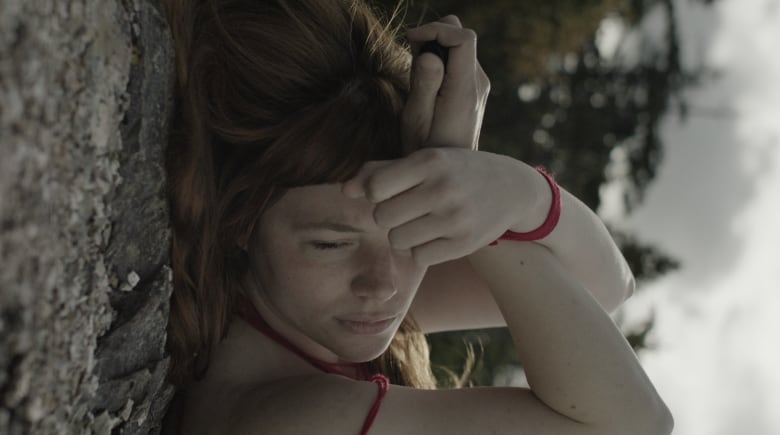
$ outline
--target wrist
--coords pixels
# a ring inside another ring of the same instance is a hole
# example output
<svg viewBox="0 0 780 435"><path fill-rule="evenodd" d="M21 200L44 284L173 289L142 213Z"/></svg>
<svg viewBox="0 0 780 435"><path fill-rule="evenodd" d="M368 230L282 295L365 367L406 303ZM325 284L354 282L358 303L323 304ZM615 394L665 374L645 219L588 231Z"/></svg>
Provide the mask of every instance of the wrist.
<svg viewBox="0 0 780 435"><path fill-rule="evenodd" d="M553 195L550 185L544 176L537 169L521 162L519 174L521 178L516 186L523 186L524 193L528 199L524 202L517 202L522 207L517 214L518 220L512 225L507 230L518 233L526 233L534 230L543 225L549 214L553 200Z"/></svg>

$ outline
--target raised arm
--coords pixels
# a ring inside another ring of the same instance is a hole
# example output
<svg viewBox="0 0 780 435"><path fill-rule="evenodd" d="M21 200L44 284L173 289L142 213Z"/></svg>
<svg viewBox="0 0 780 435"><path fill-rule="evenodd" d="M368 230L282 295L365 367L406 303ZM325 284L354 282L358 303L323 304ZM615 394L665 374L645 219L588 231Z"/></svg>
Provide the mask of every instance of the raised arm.
<svg viewBox="0 0 780 435"><path fill-rule="evenodd" d="M560 219L554 230L544 239L534 242L499 241L498 246L513 243L536 243L547 247L552 253L582 286L588 290L605 311L612 312L634 291L634 277L624 258L600 218L583 203L561 187L562 206ZM423 331L429 332L505 326L506 322L484 279L475 271L474 266L464 257L430 266L421 284L412 307L412 313ZM500 156L508 165L505 189L514 192L514 203L518 205L513 212L518 221L508 229L518 232L528 232L538 227L546 218L552 199L551 189L546 181L535 169L524 163L506 156ZM487 251L497 246L486 246Z"/></svg>
<svg viewBox="0 0 780 435"><path fill-rule="evenodd" d="M623 256L600 218L582 202L570 193L561 188L562 211L558 224L548 236L535 242L549 248L552 252L583 286L588 289L606 311L611 312L634 292L635 284L634 276ZM550 208L553 196L546 180L532 168L516 160L518 168L518 183L514 188L523 189L533 186L531 190L536 199L525 204L536 204L530 208L517 214L522 217L521 222L508 229L517 232L528 232L540 226L545 219ZM501 241L498 243L513 243L510 241Z"/></svg>
<svg viewBox="0 0 780 435"><path fill-rule="evenodd" d="M506 319L534 395L547 406L559 413L582 423L602 427L600 433L671 433L671 415L642 369L628 344L610 318L592 297L546 248L530 243L500 243L477 250L468 257L474 268L488 284Z"/></svg>
<svg viewBox="0 0 780 435"><path fill-rule="evenodd" d="M472 30L464 29L456 15L449 15L439 20L409 31L407 35L413 47L412 85L402 121L405 148L408 152L427 147L456 147L476 150L484 111L490 88L489 80L476 58L476 35ZM546 238L537 242L549 248L609 313L634 291L633 275L602 222L590 209L566 191L562 190L562 214L557 228ZM413 313L424 331L434 331L501 326L505 323L487 287L463 257L430 266L413 306ZM518 232L526 232L534 229L545 220L551 198L550 189L543 177L525 163L506 157L514 162L515 168L501 189L511 191L515 196L503 196L518 206L512 211L516 219L501 230L511 229ZM420 43L434 40L450 51L446 67L438 57L430 53L420 54Z"/></svg>
<svg viewBox="0 0 780 435"><path fill-rule="evenodd" d="M642 369L630 347L610 318L593 298L545 247L531 243L508 243L480 249L467 257L489 285L506 318L531 388L475 388L455 390L420 390L392 385L370 430L372 435L405 433L409 435L480 434L488 433L550 435L663 435L671 433L673 422L671 415ZM235 409L229 420L229 433L261 434L357 433L376 398L376 385L328 375L318 375L304 378L288 378L271 385L260 385L235 400Z"/></svg>

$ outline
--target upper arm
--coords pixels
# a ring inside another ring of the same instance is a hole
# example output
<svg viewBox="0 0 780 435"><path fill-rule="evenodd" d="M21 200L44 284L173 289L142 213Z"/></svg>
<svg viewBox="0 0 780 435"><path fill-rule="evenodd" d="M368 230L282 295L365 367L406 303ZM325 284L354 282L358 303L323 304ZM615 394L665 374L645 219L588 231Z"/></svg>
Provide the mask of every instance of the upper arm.
<svg viewBox="0 0 780 435"><path fill-rule="evenodd" d="M496 388L492 387L450 390L423 390L391 385L370 431L370 435L403 434L414 435L508 433L543 435L592 434L605 435L618 432L579 422L556 412L542 403L530 390L521 388ZM377 386L372 383L351 380L329 375L317 375L312 377L283 380L270 389L266 387L248 392L240 401L233 413L228 433L245 435L258 434L358 434L377 396Z"/></svg>
<svg viewBox="0 0 780 435"><path fill-rule="evenodd" d="M474 271L473 267L465 256L457 259L434 265L429 267L423 279L410 309L412 315L422 331L426 333L453 330L459 330L506 326L506 323L494 299L486 282Z"/></svg>

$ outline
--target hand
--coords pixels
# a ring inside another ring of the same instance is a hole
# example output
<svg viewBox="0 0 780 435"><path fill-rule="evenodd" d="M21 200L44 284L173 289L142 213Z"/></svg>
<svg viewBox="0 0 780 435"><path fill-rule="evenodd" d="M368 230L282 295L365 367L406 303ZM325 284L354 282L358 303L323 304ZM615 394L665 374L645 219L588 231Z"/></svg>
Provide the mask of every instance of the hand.
<svg viewBox="0 0 780 435"><path fill-rule="evenodd" d="M476 58L477 36L473 30L463 28L458 18L453 14L436 21L407 31L413 54L410 82L410 92L403 111L401 124L404 153L405 157L424 147L459 147L478 150L479 136L486 103L490 89L490 82ZM449 50L447 71L440 58L432 53L419 54L420 48L424 42L434 40Z"/></svg>
<svg viewBox="0 0 780 435"><path fill-rule="evenodd" d="M341 190L347 197L356 198L364 196L375 205L374 220L378 226L390 229L388 236L391 245L398 250L410 249L413 257L418 264L428 266L463 257L487 245L502 234L519 219L532 198L532 190L521 188L529 182L523 178L529 171L522 171L522 163L510 157L492 153L456 147L438 147L419 150L401 159L367 162L356 176L344 183ZM531 177L536 172L530 169Z"/></svg>

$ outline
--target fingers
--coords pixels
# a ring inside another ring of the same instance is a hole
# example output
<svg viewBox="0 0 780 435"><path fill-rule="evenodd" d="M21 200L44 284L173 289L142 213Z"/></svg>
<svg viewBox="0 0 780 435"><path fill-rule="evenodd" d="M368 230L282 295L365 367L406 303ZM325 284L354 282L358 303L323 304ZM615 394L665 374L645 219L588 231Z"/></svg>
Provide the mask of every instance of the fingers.
<svg viewBox="0 0 780 435"><path fill-rule="evenodd" d="M460 243L447 234L447 217L433 214L428 214L399 227L391 229L388 235L389 240L394 249L399 250L409 249L416 263L429 266L465 256Z"/></svg>
<svg viewBox="0 0 780 435"><path fill-rule="evenodd" d="M446 234L446 217L433 214L426 214L402 225L391 229L388 234L388 238L391 245L395 249L402 250L415 248L438 238L443 238Z"/></svg>
<svg viewBox="0 0 780 435"><path fill-rule="evenodd" d="M417 42L434 40L448 48L448 60L439 89L432 104L434 109L432 114L422 115L410 113L422 126L407 131L403 144L412 143L419 147L460 147L474 150L478 149L479 132L489 89L489 82L476 57L477 34L472 30L463 28L457 16L449 15L436 22L426 24L407 31L408 40ZM427 99L416 110L410 108L410 112L421 111L429 107L431 103ZM412 120L408 120L409 124L414 125ZM419 58L427 56L423 54Z"/></svg>
<svg viewBox="0 0 780 435"><path fill-rule="evenodd" d="M364 196L373 203L379 203L422 183L428 175L427 165L428 161L427 154L435 154L436 151L427 153L415 153L405 158L386 161L375 161L367 162L361 169L356 176L344 183L342 187L342 193L351 198L358 198Z"/></svg>
<svg viewBox="0 0 780 435"><path fill-rule="evenodd" d="M414 59L410 93L404 107L401 121L403 125L402 130L402 142L404 146L404 155L409 155L415 150L420 148L429 136L435 110L436 98L444 77L444 66L441 60L433 53L424 53Z"/></svg>
<svg viewBox="0 0 780 435"><path fill-rule="evenodd" d="M406 34L408 39L418 43L432 40L436 40L440 44L445 47L449 48L449 56L447 68L448 76L452 72L457 77L474 72L476 55L477 37L476 32L470 29L464 29L457 25L438 21L425 24L419 27L407 30ZM419 52L419 44L415 47Z"/></svg>
<svg viewBox="0 0 780 435"><path fill-rule="evenodd" d="M466 254L456 249L455 242L447 238L438 238L429 242L411 249L412 256L415 262L420 265L431 266L462 257Z"/></svg>
<svg viewBox="0 0 780 435"><path fill-rule="evenodd" d="M364 197L366 196L366 184L367 180L372 174L375 169L384 165L390 164L390 161L370 161L365 163L360 169L357 174L347 181L342 184L341 191L346 196L354 199Z"/></svg>
<svg viewBox="0 0 780 435"><path fill-rule="evenodd" d="M409 38L407 34L407 38L411 48L413 56L415 57L419 55L421 47L428 40L423 40L419 41L414 39ZM436 21L456 26L462 29L462 25L460 21L457 16L451 14L442 18Z"/></svg>
<svg viewBox="0 0 780 435"><path fill-rule="evenodd" d="M435 110L436 98L442 85L445 70L445 66L442 58L435 54L419 53L424 42L410 39L413 57L410 85L410 93L403 111L402 122L402 133L403 155L409 155L422 147L429 137ZM462 26L457 16L449 15L437 21L458 27Z"/></svg>
<svg viewBox="0 0 780 435"><path fill-rule="evenodd" d="M405 192L401 195L397 195L377 204L373 211L374 220L378 226L385 228L394 228L420 217L438 208L443 198L434 191L426 183L422 183Z"/></svg>
<svg viewBox="0 0 780 435"><path fill-rule="evenodd" d="M462 28L462 25L459 19L456 15L452 14L450 14L436 21L443 22L457 26Z"/></svg>

